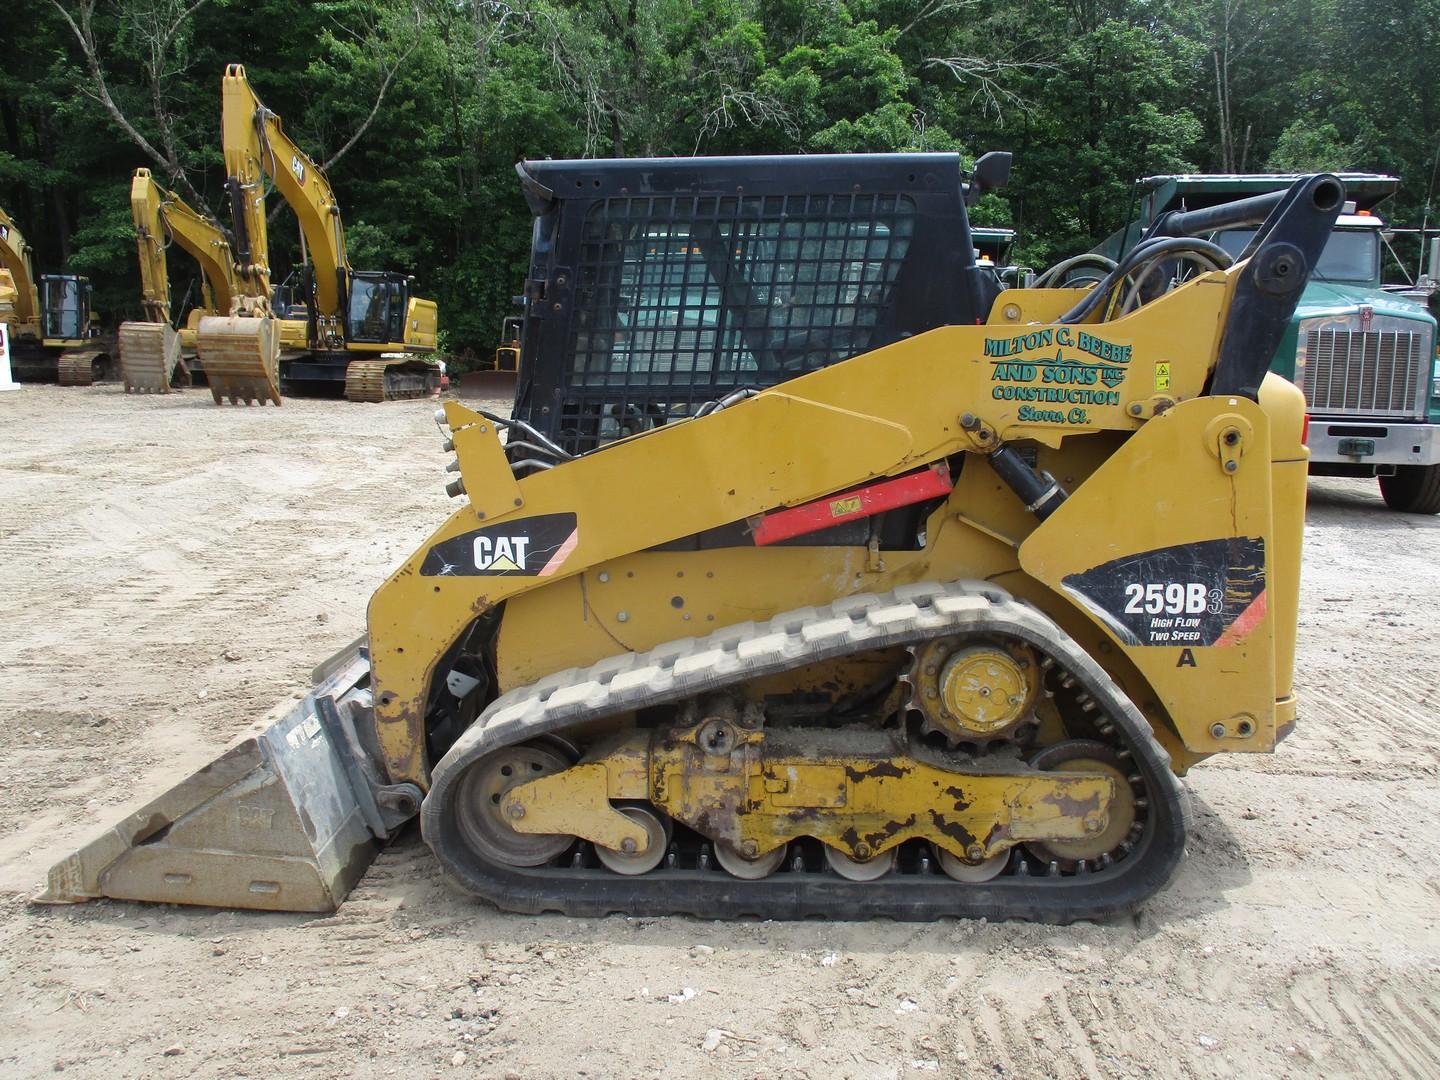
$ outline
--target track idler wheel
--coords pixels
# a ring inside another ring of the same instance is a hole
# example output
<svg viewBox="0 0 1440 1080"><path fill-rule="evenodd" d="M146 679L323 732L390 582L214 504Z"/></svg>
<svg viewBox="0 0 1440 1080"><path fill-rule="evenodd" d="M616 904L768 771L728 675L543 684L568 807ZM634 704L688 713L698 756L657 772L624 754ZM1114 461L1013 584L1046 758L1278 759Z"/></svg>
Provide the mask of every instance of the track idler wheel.
<svg viewBox="0 0 1440 1080"><path fill-rule="evenodd" d="M499 750L475 763L461 779L456 798L456 824L465 843L480 856L493 862L516 867L540 866L559 856L575 842L570 835L522 833L514 829L502 810L505 795L517 785L565 770L571 763L553 749L533 744L522 744Z"/></svg>
<svg viewBox="0 0 1440 1080"><path fill-rule="evenodd" d="M1061 871L1075 871L1082 863L1091 868L1107 865L1121 849L1133 841L1132 833L1138 833L1138 816L1147 803L1135 790L1139 777L1128 774L1123 761L1113 748L1101 742L1089 740L1068 740L1046 747L1031 759L1031 766L1046 771L1109 774L1116 784L1117 796L1112 803L1107 824L1100 832L1082 839L1031 842L1026 846L1043 862L1056 864Z"/></svg>

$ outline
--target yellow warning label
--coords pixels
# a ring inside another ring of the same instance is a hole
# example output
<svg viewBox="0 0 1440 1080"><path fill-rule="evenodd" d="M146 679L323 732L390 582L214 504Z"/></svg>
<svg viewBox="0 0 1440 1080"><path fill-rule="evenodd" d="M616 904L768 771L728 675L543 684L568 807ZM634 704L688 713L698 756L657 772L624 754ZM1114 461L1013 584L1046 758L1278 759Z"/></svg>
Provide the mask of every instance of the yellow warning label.
<svg viewBox="0 0 1440 1080"><path fill-rule="evenodd" d="M1164 391L1170 389L1171 383L1171 364L1168 362L1157 362L1155 365L1155 371L1154 386L1156 391Z"/></svg>
<svg viewBox="0 0 1440 1080"><path fill-rule="evenodd" d="M831 501L830 510L832 517L840 517L860 512L862 508L862 501L859 495Z"/></svg>

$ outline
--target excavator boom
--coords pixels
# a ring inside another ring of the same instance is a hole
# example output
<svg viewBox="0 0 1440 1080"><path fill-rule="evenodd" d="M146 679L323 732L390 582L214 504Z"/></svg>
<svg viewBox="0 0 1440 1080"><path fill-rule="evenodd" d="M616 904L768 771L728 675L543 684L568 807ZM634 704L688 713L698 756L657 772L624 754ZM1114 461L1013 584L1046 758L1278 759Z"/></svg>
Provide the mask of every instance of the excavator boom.
<svg viewBox="0 0 1440 1080"><path fill-rule="evenodd" d="M31 262L31 250L22 233L13 220L4 210L0 208L0 265L11 274L14 292L9 312L4 313L4 319L9 326L12 342L24 336L38 339L41 335L39 325L39 298Z"/></svg>

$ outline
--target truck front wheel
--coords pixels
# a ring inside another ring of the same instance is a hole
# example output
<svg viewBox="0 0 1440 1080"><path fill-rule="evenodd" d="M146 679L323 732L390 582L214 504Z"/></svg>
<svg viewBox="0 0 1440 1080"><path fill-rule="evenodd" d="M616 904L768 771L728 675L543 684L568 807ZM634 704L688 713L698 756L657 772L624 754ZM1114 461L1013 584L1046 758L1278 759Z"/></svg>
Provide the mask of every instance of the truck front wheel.
<svg viewBox="0 0 1440 1080"><path fill-rule="evenodd" d="M1394 475L1378 477L1383 498L1390 508L1402 512L1422 514L1440 514L1440 463L1421 466L1398 466Z"/></svg>

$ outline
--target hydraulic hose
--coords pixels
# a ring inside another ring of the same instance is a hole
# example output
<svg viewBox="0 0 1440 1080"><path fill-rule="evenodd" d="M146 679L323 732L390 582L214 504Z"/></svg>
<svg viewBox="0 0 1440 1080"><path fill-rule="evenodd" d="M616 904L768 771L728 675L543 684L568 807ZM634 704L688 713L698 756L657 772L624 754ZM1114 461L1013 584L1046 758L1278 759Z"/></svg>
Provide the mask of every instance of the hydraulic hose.
<svg viewBox="0 0 1440 1080"><path fill-rule="evenodd" d="M1073 324L1085 321L1108 299L1113 291L1138 267L1155 259L1173 256L1180 253L1200 253L1227 267L1232 259L1224 249L1211 242L1191 237L1164 237L1144 241L1123 258L1111 272L1073 308L1060 317L1058 323Z"/></svg>
<svg viewBox="0 0 1440 1080"><path fill-rule="evenodd" d="M1095 252L1086 252L1065 259L1046 270L1034 283L1033 288L1049 288L1052 282L1061 282L1068 271L1078 266L1090 263L1102 267L1108 272L1113 270L1117 265L1115 260Z"/></svg>

